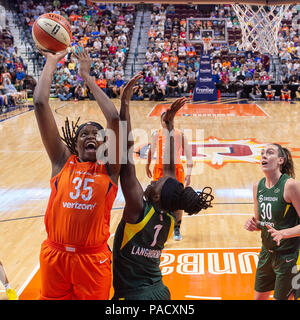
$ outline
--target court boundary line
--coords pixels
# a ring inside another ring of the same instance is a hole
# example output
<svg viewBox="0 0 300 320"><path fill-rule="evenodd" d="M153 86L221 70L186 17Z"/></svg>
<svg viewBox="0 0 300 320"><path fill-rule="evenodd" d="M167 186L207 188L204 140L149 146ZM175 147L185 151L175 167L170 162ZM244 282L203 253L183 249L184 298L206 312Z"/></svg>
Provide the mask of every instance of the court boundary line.
<svg viewBox="0 0 300 320"><path fill-rule="evenodd" d="M34 106L32 105L33 108L30 110L25 111L20 113L21 114L14 115L5 119L0 120L0 123L10 120L16 117L24 115L31 111L34 111Z"/></svg>
<svg viewBox="0 0 300 320"><path fill-rule="evenodd" d="M38 261L38 263L34 268L23 284L17 292L18 296L20 296L29 283L33 278L39 269L40 268L40 264Z"/></svg>
<svg viewBox="0 0 300 320"><path fill-rule="evenodd" d="M158 103L154 105L150 111L149 113L148 111L147 117L151 118L150 117L151 112L155 109L158 104ZM157 115L157 117L158 117L158 116Z"/></svg>
<svg viewBox="0 0 300 320"><path fill-rule="evenodd" d="M263 106L261 106L256 103L255 104L261 111L267 115L267 117L271 118L271 117L268 112L265 111L262 107Z"/></svg>

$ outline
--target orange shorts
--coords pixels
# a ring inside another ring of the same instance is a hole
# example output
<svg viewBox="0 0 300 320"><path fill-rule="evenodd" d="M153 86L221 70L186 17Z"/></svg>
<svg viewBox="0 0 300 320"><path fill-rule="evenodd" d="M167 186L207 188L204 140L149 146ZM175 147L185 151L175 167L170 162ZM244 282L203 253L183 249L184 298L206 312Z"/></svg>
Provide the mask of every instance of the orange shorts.
<svg viewBox="0 0 300 320"><path fill-rule="evenodd" d="M184 169L182 165L181 164L177 164L176 167L175 172L176 170L176 176L177 180L183 184L184 186ZM162 167L154 165L153 176L153 180L156 181L160 178L163 177L163 171Z"/></svg>
<svg viewBox="0 0 300 320"><path fill-rule="evenodd" d="M282 99L287 99L285 100L289 99L290 99L290 98L289 94L283 94L281 95Z"/></svg>
<svg viewBox="0 0 300 320"><path fill-rule="evenodd" d="M108 300L112 281L111 264L111 252L106 245L104 250L98 253L80 253L72 252L71 246L69 251L61 250L51 245L47 240L42 243L40 255L41 290L40 295L40 299L45 300Z"/></svg>

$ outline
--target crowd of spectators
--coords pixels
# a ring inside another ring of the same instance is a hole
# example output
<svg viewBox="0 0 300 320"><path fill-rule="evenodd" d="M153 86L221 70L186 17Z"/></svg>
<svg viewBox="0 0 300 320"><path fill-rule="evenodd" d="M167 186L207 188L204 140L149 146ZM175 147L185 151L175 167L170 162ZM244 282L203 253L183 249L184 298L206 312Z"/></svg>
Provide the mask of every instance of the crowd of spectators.
<svg viewBox="0 0 300 320"><path fill-rule="evenodd" d="M144 96L161 100L167 97L188 94L193 90L198 74L200 59L200 55L203 51L203 45L199 42L189 41L200 39L200 28L214 29L215 39L222 40L224 31L224 21L218 25L214 25L215 18L225 19L226 31L229 35L227 43L214 43L210 51L212 58L212 76L218 90L222 93L237 94L238 98L249 97L249 92L245 92L244 88L252 85L253 91L256 85L280 84L295 85L300 84L300 38L299 29L293 30L292 21L300 11L300 6L295 6L287 11L282 21L282 26L278 36L279 60L278 73L270 68L271 63L269 55L240 49L241 33L239 22L231 5L216 5L212 11L205 11L198 5L187 4L185 5L154 5L151 17L151 26L149 32L149 42L144 69L145 76L144 81ZM187 34L187 18L204 18L208 20L194 20ZM251 99L258 97L251 92ZM265 98L264 91L262 95Z"/></svg>
<svg viewBox="0 0 300 320"><path fill-rule="evenodd" d="M61 15L67 19L70 23L72 31L72 46L79 44L85 48L89 53L92 60L91 73L95 78L97 83L107 94L111 98L119 97L122 91L124 84L124 70L135 18L135 6L127 4L117 4L109 3L87 4L85 0L77 1L61 1L57 0L51 1L32 1L18 1L17 11L19 12L20 19L19 26L24 29L29 30L28 34L31 35L31 28L35 20L42 14L48 12L52 12ZM93 97L77 73L78 69L78 64L70 52L66 57L61 60L58 65L57 72L54 76L55 82L56 96L63 100L68 100L73 99L77 100L85 98L93 99Z"/></svg>
<svg viewBox="0 0 300 320"><path fill-rule="evenodd" d="M238 42L241 38L241 31L238 20L230 4L209 6L188 4L172 5L152 4L151 24L148 34L149 39L143 71L144 75L133 95L133 100L163 100L168 97L175 97L183 94L188 95L192 93L197 80L200 63L200 55L203 50L202 44L191 40L200 40L200 29L214 29L216 39L223 40L225 33L228 32L228 43L214 43L210 51L212 58L212 78L221 94L229 93L236 94L239 98L246 97L251 99L266 98L265 87L275 84L298 85L300 81L300 40L299 29L294 30L292 20L300 10L299 6L295 6L288 10L283 20L278 39L279 55L279 78L270 67L271 63L269 55L241 50ZM37 17L46 12L52 12L62 15L70 21L73 36L72 45L79 44L85 47L92 59L91 75L93 75L98 86L111 98L120 97L125 84L124 71L135 19L136 9L134 5L110 3L87 4L85 0L75 1L63 0L45 1L32 0L28 1L16 0L19 27L29 31L27 34L31 35L31 28ZM70 53L59 62L56 74L54 75L55 95L61 100L73 100L94 99L82 79L78 75L78 63ZM9 80L14 84L18 91L22 91L23 81L22 71L26 75L26 69L21 60L15 57L15 75ZM195 20L187 26L187 18L206 18L206 21ZM11 55L16 48L12 49L5 43L5 50ZM25 97L14 95L14 103ZM248 92L244 92L247 86L253 88ZM297 99L297 92L293 91L293 98ZM255 93L258 89L262 92L261 96ZM225 19L220 22L216 18ZM7 66L4 62L3 68Z"/></svg>
<svg viewBox="0 0 300 320"><path fill-rule="evenodd" d="M23 61L22 57L19 53L18 47L14 46L14 39L9 29L7 20L4 27L0 25L0 113L7 111L11 107L19 104L23 104L27 99L26 82L28 77L27 74L27 65Z"/></svg>

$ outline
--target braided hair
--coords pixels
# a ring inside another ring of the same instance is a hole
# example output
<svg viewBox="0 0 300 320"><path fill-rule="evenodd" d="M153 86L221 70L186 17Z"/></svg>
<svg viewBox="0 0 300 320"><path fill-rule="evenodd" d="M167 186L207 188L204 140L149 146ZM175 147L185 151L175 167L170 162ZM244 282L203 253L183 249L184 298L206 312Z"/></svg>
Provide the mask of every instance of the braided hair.
<svg viewBox="0 0 300 320"><path fill-rule="evenodd" d="M183 184L172 178L168 178L165 182L162 188L161 193L161 202L162 208L168 211L173 212L177 210L183 210L190 215L196 214L203 209L208 209L206 208L212 207L211 203L214 197L211 193L213 188L209 187L205 187L202 191L196 191L190 186L184 188Z"/></svg>
<svg viewBox="0 0 300 320"><path fill-rule="evenodd" d="M283 157L284 158L284 162L281 166L280 171L283 175L285 173L287 174L293 178L295 178L294 164L293 161L291 153L287 148L283 147L279 144L275 143L272 144L278 147L278 153L279 157Z"/></svg>
<svg viewBox="0 0 300 320"><path fill-rule="evenodd" d="M105 141L105 134L104 129L99 123L90 121L91 122L84 123L79 126L78 123L80 119L80 117L79 116L76 122L72 121L70 127L70 123L68 117L66 117L64 127L62 127L63 137L61 137L61 138L69 149L71 153L77 156L78 156L78 152L76 149L76 145L77 139L82 128L86 126L87 125L91 125L95 126L98 130L100 130L101 134Z"/></svg>
<svg viewBox="0 0 300 320"><path fill-rule="evenodd" d="M68 117L66 117L64 127L62 127L63 137L60 138L65 142L71 153L78 156L78 153L76 149L76 143L79 132L79 128L78 123L80 119L80 117L79 116L76 122L72 121L72 123L71 121L72 127L70 127L70 123Z"/></svg>
<svg viewBox="0 0 300 320"><path fill-rule="evenodd" d="M203 209L208 209L206 208L212 207L211 203L214 198L214 197L211 193L213 188L209 187L205 187L202 191L197 191L197 192L192 188L188 186L188 187L184 188L184 189L181 195L180 200L182 209L190 215L196 214Z"/></svg>

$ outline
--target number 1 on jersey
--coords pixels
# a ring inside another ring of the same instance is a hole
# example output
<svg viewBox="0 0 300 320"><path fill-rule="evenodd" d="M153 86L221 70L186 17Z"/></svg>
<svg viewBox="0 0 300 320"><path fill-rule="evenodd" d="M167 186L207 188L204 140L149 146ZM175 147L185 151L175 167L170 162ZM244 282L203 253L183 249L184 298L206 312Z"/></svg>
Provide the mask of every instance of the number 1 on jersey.
<svg viewBox="0 0 300 320"><path fill-rule="evenodd" d="M164 225L158 224L160 225L155 225L154 229L156 230L154 235L154 239L151 245L149 246L154 247L157 241L157 238L159 233L163 226Z"/></svg>

